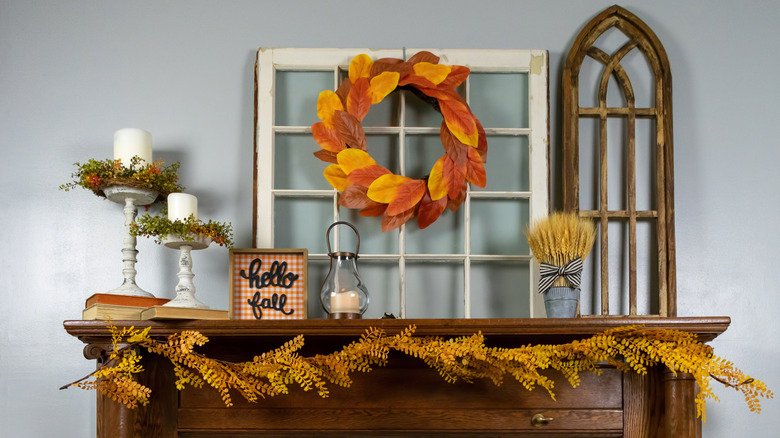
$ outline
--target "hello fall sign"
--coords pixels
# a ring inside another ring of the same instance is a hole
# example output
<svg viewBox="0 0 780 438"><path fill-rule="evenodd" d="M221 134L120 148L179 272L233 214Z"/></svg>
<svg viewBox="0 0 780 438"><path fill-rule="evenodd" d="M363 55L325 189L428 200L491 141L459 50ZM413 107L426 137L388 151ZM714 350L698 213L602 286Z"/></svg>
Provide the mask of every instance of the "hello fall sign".
<svg viewBox="0 0 780 438"><path fill-rule="evenodd" d="M306 319L307 311L307 285L306 280L308 251L304 249L231 249L230 254L230 319L250 320Z"/></svg>

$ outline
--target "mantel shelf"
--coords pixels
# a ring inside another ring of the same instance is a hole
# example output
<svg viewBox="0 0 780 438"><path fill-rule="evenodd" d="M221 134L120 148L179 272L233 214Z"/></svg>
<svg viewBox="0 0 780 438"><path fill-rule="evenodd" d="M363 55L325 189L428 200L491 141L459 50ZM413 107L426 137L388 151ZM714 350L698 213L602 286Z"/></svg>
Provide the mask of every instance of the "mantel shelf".
<svg viewBox="0 0 780 438"><path fill-rule="evenodd" d="M359 336L371 327L384 329L390 334L396 333L411 325L416 326L415 334L419 336L441 336L448 337L469 335L479 332L489 338L561 342L590 336L608 329L628 325L643 325L649 328L673 329L697 334L700 341L709 342L727 329L730 322L730 317L678 317L670 318L648 317L586 317L569 319L527 318L519 319L418 319L302 320L246 321L231 320L225 321L202 320L194 321L115 321L116 326L152 327L150 333L154 336L166 336L184 330L197 330L211 339L224 338L285 338L302 334L309 339L320 337L342 337ZM89 321L74 320L63 322L67 332L85 342L93 342L110 336L104 321Z"/></svg>

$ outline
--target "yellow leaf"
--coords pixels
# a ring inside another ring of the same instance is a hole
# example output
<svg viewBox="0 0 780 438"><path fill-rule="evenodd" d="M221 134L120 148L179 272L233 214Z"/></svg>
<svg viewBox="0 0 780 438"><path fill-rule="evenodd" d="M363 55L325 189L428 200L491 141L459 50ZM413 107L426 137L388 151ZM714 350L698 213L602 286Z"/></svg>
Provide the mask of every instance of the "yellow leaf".
<svg viewBox="0 0 780 438"><path fill-rule="evenodd" d="M371 103L374 104L381 102L385 97L397 87L399 81L400 75L398 72L385 71L371 79L370 83L369 94L371 97Z"/></svg>
<svg viewBox="0 0 780 438"><path fill-rule="evenodd" d="M446 156L442 156L434 165L430 173L428 180L428 187L430 195L432 201L436 201L446 196L448 192L447 186L447 182L444 178L443 171L443 164Z"/></svg>
<svg viewBox="0 0 780 438"><path fill-rule="evenodd" d="M369 187L367 195L373 201L381 203L388 204L396 197L399 186L404 183L412 179L400 175L390 174L385 174L376 179Z"/></svg>
<svg viewBox="0 0 780 438"><path fill-rule="evenodd" d="M344 109L341 100L335 92L328 90L320 92L317 103L317 115L323 122L327 128L331 128L334 126L333 119L335 111Z"/></svg>
<svg viewBox="0 0 780 438"><path fill-rule="evenodd" d="M365 151L358 149L349 148L341 151L337 154L337 161L343 172L348 176L353 170L370 166L376 164L375 160Z"/></svg>
<svg viewBox="0 0 780 438"><path fill-rule="evenodd" d="M415 63L413 67L414 73L427 79L437 85L446 79L451 71L451 67L447 65L434 64L426 62Z"/></svg>
<svg viewBox="0 0 780 438"><path fill-rule="evenodd" d="M352 59L349 66L349 76L350 82L355 83L359 78L363 77L368 78L370 74L371 69L373 62L369 56L365 54L360 54Z"/></svg>
<svg viewBox="0 0 780 438"><path fill-rule="evenodd" d="M346 175L338 164L331 164L324 170L323 174L327 181L335 188L340 191L344 190L351 184L348 180Z"/></svg>

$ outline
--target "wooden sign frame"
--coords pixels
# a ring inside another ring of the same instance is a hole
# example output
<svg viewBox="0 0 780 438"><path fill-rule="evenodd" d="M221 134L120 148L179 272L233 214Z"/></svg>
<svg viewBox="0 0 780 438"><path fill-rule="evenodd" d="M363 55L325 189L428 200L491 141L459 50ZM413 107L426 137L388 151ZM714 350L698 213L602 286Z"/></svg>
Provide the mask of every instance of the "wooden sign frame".
<svg viewBox="0 0 780 438"><path fill-rule="evenodd" d="M249 248L247 249L231 249L229 255L229 285L230 297L229 318L243 320L272 320L307 319L308 295L308 271L308 249L267 249Z"/></svg>

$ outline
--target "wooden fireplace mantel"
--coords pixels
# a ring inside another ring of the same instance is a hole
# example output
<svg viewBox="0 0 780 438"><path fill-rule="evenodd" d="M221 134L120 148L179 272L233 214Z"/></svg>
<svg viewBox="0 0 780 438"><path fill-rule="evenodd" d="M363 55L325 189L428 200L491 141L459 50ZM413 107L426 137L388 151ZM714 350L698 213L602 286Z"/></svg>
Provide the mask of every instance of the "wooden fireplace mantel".
<svg viewBox="0 0 780 438"><path fill-rule="evenodd" d="M143 363L145 371L138 379L153 390L149 405L132 410L97 394L97 429L99 438L170 437L343 436L347 435L372 436L491 436L642 437L692 438L702 436L694 402L697 387L691 376L654 368L646 375L625 374L606 366L600 375L583 372L580 387L572 388L561 374L548 373L556 383L554 402L542 387L530 392L509 377L500 387L488 382L448 384L422 361L399 354L390 357L389 364L366 374L356 373L350 389L329 384L330 398L322 399L313 391L305 392L291 388L291 393L248 403L235 394L233 407L227 408L212 388L175 390L172 365L165 359L146 352ZM710 341L728 328L729 317L662 318L654 317L599 317L568 319L412 319L264 321L116 321L117 326L151 327L150 335L162 337L185 330L198 330L210 339L202 351L209 356L230 360L245 360L276 347L302 333L306 339L303 354L330 353L355 339L370 327L382 328L390 335L415 324L417 336L457 337L482 332L488 345L514 347L531 343L562 343L591 336L609 328L641 323L647 327L675 329L697 334L701 341ZM112 341L104 321L64 321L65 330L86 344L84 351L86 358L101 360ZM539 415L553 419L541 425L532 425L532 417Z"/></svg>

